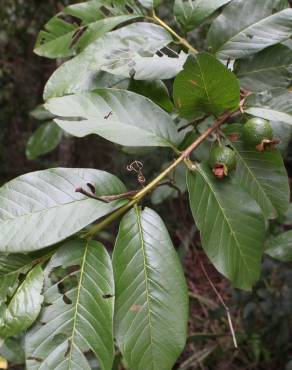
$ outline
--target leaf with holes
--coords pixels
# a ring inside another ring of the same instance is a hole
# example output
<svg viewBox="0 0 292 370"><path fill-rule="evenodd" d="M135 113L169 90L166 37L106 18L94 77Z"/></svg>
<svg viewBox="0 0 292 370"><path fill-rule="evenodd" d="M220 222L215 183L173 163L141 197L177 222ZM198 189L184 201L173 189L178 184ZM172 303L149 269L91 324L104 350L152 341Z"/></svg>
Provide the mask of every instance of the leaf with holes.
<svg viewBox="0 0 292 370"><path fill-rule="evenodd" d="M116 292L115 319L115 331L118 345L130 369L141 370L166 370L171 369L185 345L187 331L188 299L186 284L181 266L168 233L163 222L155 212L147 208L142 211L139 206L132 210L122 219L113 255L113 263Z"/></svg>
<svg viewBox="0 0 292 370"><path fill-rule="evenodd" d="M0 251L9 253L33 251L55 244L76 233L91 223L120 207L126 201L117 201L106 203L90 198L75 192L76 188L81 187L88 190L87 183L94 185L97 195L107 195L118 194L126 191L125 187L118 178L108 173L92 169L81 169L57 168L27 174L16 178L0 188Z"/></svg>
<svg viewBox="0 0 292 370"><path fill-rule="evenodd" d="M58 117L54 120L62 129L74 136L81 137L91 134L98 134L106 139L119 144L127 146L151 146L174 147L180 141L180 136L172 119L168 114L150 100L140 95L128 91L115 89L99 89L89 93L77 94L63 97L50 99L46 105L47 109Z"/></svg>
<svg viewBox="0 0 292 370"><path fill-rule="evenodd" d="M275 88L286 88L291 84L292 76L292 50L283 45L279 44L268 48L248 58L238 60L238 61L235 65L235 72L241 83L241 86L249 90L258 92Z"/></svg>
<svg viewBox="0 0 292 370"><path fill-rule="evenodd" d="M81 51L94 41L119 25L144 15L136 5L135 6L133 14L127 14L126 3L121 2L117 5L113 5L107 4L103 1L95 0L72 5L64 8L62 12L53 17L45 26L45 29L39 33L34 50L36 54L49 58L58 58L71 56ZM131 7L131 2L128 2L129 8Z"/></svg>
<svg viewBox="0 0 292 370"><path fill-rule="evenodd" d="M159 26L148 23L142 23L138 22L127 26L115 31L108 33L88 46L84 51L74 58L60 66L53 74L45 86L44 95L45 100L54 97L87 90L92 85L92 81L99 71L103 70L111 73L120 72L119 68L126 69L126 73L122 76L127 77L132 76L135 69L135 63L131 62L134 57L151 57L159 50L172 42L172 38L169 33ZM152 74L149 79L154 79Z"/></svg>
<svg viewBox="0 0 292 370"><path fill-rule="evenodd" d="M37 264L27 275L25 279L17 289L6 307L1 306L0 321L0 338L5 338L17 335L30 327L37 318L41 309L41 305L43 301L43 297L41 293L43 288L43 272L41 266Z"/></svg>
<svg viewBox="0 0 292 370"><path fill-rule="evenodd" d="M260 1L248 0L234 0L226 6L221 14L213 23L208 34L208 42L213 51L216 52L218 57L222 59L226 59L230 58L234 59L246 57L256 53L272 45L279 43L290 38L292 34L292 9L284 9L275 13L275 0Z"/></svg>
<svg viewBox="0 0 292 370"><path fill-rule="evenodd" d="M234 74L211 55L207 53L202 53L195 56L189 56L181 72L177 76L174 83L174 100L181 116L188 119L193 119L198 118L206 114L212 114L216 116L228 110L233 111L237 109L239 105L240 95L240 91L239 84Z"/></svg>
<svg viewBox="0 0 292 370"><path fill-rule="evenodd" d="M175 0L174 7L174 14L176 19L185 31L191 31L200 25L207 18L213 14L217 10L231 1L229 0Z"/></svg>
<svg viewBox="0 0 292 370"><path fill-rule="evenodd" d="M271 257L278 260L282 262L291 262L292 260L292 230L289 230L267 240L265 253Z"/></svg>
<svg viewBox="0 0 292 370"><path fill-rule="evenodd" d="M188 188L190 199L190 204L194 219L201 234L202 245L209 258L216 268L233 283L235 287L247 290L251 290L252 286L259 277L264 242L265 228L264 218L258 205L240 185L229 178L222 180L217 180L206 163L198 166L195 172L188 172L187 179Z"/></svg>
<svg viewBox="0 0 292 370"><path fill-rule="evenodd" d="M292 92L285 89L272 89L274 90L266 91L252 95L246 100L245 105L246 106L245 111L246 113L269 120L278 121L292 125Z"/></svg>
<svg viewBox="0 0 292 370"><path fill-rule="evenodd" d="M235 175L238 181L249 193L257 202L261 208L266 218L271 219L275 218L285 213L289 205L290 193L288 178L281 154L276 149L259 153L256 149L247 148L242 140L241 135L242 125L238 124L234 124L227 127L224 131L226 135L233 139L228 141L235 151L237 156L237 167Z"/></svg>
<svg viewBox="0 0 292 370"><path fill-rule="evenodd" d="M90 368L86 355L92 352L98 360L101 370L110 370L112 366L114 353L113 332L114 289L113 276L110 257L101 243L90 241L74 240L65 243L52 258L45 270L44 307L38 320L34 326L28 333L25 341L27 369L76 369L89 370Z"/></svg>

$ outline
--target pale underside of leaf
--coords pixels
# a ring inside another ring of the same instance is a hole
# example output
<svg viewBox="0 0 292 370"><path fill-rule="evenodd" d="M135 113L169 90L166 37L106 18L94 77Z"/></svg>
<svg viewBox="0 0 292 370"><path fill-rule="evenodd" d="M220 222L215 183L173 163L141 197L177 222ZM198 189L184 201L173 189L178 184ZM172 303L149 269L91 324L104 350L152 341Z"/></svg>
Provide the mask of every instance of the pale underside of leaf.
<svg viewBox="0 0 292 370"><path fill-rule="evenodd" d="M91 44L80 54L57 69L46 84L44 92L44 99L46 100L53 97L66 95L71 93L83 91L89 87L92 83L91 81L99 70L100 72L102 67L107 68L111 67L111 73L114 73L114 69L125 66L126 71L132 70L127 66L132 63L132 58L137 56L146 57L152 56L160 49L172 42L170 34L161 27L153 24L136 22L138 23L129 25L118 30L108 33Z"/></svg>
<svg viewBox="0 0 292 370"><path fill-rule="evenodd" d="M54 256L46 268L45 273L45 306L36 325L31 329L26 337L26 346L27 370L41 370L52 369L56 370L67 369L82 370L91 368L85 354L90 351L97 357L102 370L110 370L113 362L113 322L114 290L113 277L110 258L105 249L99 242L75 240L66 243ZM53 274L57 274L58 269L63 271L63 276L56 281ZM61 289L61 284L67 284L67 290ZM103 297L108 294L112 295L108 300Z"/></svg>
<svg viewBox="0 0 292 370"><path fill-rule="evenodd" d="M214 22L210 29L208 36L209 43L220 59L237 58L241 58L255 53L267 47L281 42L289 38L292 33L292 9L285 9L279 12L273 14L274 10L274 0L268 0L264 2L249 0L234 0L224 8L223 12Z"/></svg>
<svg viewBox="0 0 292 370"><path fill-rule="evenodd" d="M90 183L96 187L97 195L103 195L118 194L126 190L124 186L116 177L105 172L91 169L66 169L61 168L35 172L18 177L0 188L0 225L1 229L0 242L0 251L12 253L37 250L57 243L76 233L92 222L114 210L124 204L124 201L117 201L106 203L92 199L75 192L76 188L81 187L87 190L87 183Z"/></svg>
<svg viewBox="0 0 292 370"><path fill-rule="evenodd" d="M59 117L55 121L61 128L75 136L82 137L91 134L98 134L106 139L119 144L129 146L167 146L174 147L179 141L179 135L173 121L169 115L147 98L137 94L128 91L115 89L98 89L91 93L72 95L60 98L54 98L49 100L46 105L47 110Z"/></svg>

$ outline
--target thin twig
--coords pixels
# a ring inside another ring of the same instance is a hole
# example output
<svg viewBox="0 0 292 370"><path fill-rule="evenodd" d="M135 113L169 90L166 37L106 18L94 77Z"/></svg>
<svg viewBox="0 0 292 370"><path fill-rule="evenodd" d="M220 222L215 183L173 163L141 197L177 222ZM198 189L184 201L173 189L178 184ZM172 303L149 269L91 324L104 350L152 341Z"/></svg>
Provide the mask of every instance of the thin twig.
<svg viewBox="0 0 292 370"><path fill-rule="evenodd" d="M203 261L200 261L200 265L203 272L211 287L219 300L221 304L224 308L226 312L227 317L230 330L233 341L234 346L237 350L238 346L234 329L231 317L229 308L228 307L225 303L222 297L211 280L202 262Z"/></svg>

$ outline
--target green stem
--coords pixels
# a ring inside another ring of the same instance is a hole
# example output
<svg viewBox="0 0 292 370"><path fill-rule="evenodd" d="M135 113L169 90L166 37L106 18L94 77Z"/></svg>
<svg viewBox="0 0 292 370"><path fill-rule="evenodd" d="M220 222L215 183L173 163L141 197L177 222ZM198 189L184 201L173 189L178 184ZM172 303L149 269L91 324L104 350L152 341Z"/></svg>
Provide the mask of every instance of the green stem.
<svg viewBox="0 0 292 370"><path fill-rule="evenodd" d="M86 237L93 237L94 235L102 230L122 215L129 209L136 204L145 196L157 187L161 181L177 167L181 163L185 162L190 170L194 169L194 165L190 162L188 158L193 151L214 131L230 117L234 113L226 112L216 120L212 126L210 127L195 140L189 147L184 150L176 160L153 180L149 184L136 194L133 197L131 201L115 211L99 223L93 226L86 235Z"/></svg>
<svg viewBox="0 0 292 370"><path fill-rule="evenodd" d="M148 17L148 19L152 20L156 23L160 25L176 38L180 44L184 46L188 49L194 53L198 53L198 50L193 47L184 37L182 37L179 35L168 25L161 19L155 14L154 9L151 17Z"/></svg>

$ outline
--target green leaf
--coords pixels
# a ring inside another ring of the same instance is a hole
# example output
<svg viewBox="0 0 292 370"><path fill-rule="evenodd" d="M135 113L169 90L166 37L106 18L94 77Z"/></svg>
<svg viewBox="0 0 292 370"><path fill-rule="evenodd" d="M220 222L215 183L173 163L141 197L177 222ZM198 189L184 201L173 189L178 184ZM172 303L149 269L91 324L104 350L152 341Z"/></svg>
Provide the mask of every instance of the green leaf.
<svg viewBox="0 0 292 370"><path fill-rule="evenodd" d="M265 228L265 224L263 216L260 209L255 201L235 182L229 178L222 180L216 179L206 163L198 166L195 172L188 172L187 179L191 209L196 223L201 233L202 246L209 258L217 269L233 283L235 287L246 290L250 290L255 282L259 277L264 240Z"/></svg>
<svg viewBox="0 0 292 370"><path fill-rule="evenodd" d="M132 62L133 58L141 56L141 57L152 56L158 50L172 42L172 38L169 33L159 26L148 23L142 23L138 22L109 33L94 42L89 46L80 54L71 60L63 64L56 70L47 83L44 93L45 101L49 98L87 90L92 85L92 81L99 71L104 70L108 70L112 73L117 70L119 72L119 67L126 70L126 77L132 76L135 66ZM148 79L153 79L152 76Z"/></svg>
<svg viewBox="0 0 292 370"><path fill-rule="evenodd" d="M191 31L200 25L207 18L213 14L217 10L224 5L230 2L230 0L175 0L174 7L174 14L178 22L186 32Z"/></svg>
<svg viewBox="0 0 292 370"><path fill-rule="evenodd" d="M292 230L290 230L283 233L282 233L275 237L269 239L266 244L266 248L265 253L269 255L271 257L280 261L285 262L291 262L292 260Z"/></svg>
<svg viewBox="0 0 292 370"><path fill-rule="evenodd" d="M257 202L261 208L266 218L273 219L286 212L289 204L290 192L288 178L281 154L276 149L271 151L259 152L255 149L251 149L244 144L241 137L242 124L229 125L224 132L227 136L232 134L233 139L228 142L235 150L237 157L237 167L235 175L240 185L246 189L249 193Z"/></svg>
<svg viewBox="0 0 292 370"><path fill-rule="evenodd" d="M129 90L136 93L144 96L148 98L168 112L171 112L173 109L173 104L169 97L169 93L165 84L161 80L147 81L143 81L131 80L129 86Z"/></svg>
<svg viewBox="0 0 292 370"><path fill-rule="evenodd" d="M36 324L27 334L25 344L27 369L74 369L91 370L85 354L90 351L97 357L101 370L111 370L114 355L113 334L114 284L110 257L101 243L90 241L73 240L64 244L52 258L45 270L44 307Z"/></svg>
<svg viewBox="0 0 292 370"><path fill-rule="evenodd" d="M66 7L63 11L52 18L45 26L45 30L40 32L37 39L34 51L37 54L49 58L58 58L71 56L81 51L97 39L117 26L127 21L135 19L142 16L142 13L138 14L129 14L125 8L119 9L118 7L112 6L103 1L94 0ZM105 19L105 12L108 12L108 16Z"/></svg>
<svg viewBox="0 0 292 370"><path fill-rule="evenodd" d="M111 174L102 171L91 169L81 169L57 168L27 174L16 178L0 188L0 251L14 253L32 251L56 244L79 231L94 221L113 211L125 203L122 201L117 201L106 203L92 199L75 192L76 188L81 187L88 190L86 183L90 183L96 187L96 195L106 195L117 194L127 191L121 181Z"/></svg>
<svg viewBox="0 0 292 370"><path fill-rule="evenodd" d="M183 349L186 341L188 310L188 296L186 284L180 263L168 233L163 222L155 212L148 208L142 210L137 207L132 210L122 219L113 255L113 263L116 291L115 320L115 332L118 345L130 369L141 370L167 370L172 368L177 358Z"/></svg>
<svg viewBox="0 0 292 370"><path fill-rule="evenodd" d="M50 99L46 105L47 110L59 117L55 121L62 129L74 136L81 137L91 134L97 134L112 142L127 146L153 146L172 147L179 142L179 136L172 118L165 112L150 100L140 95L128 91L115 89L99 89L90 93L78 94L57 98Z"/></svg>
<svg viewBox="0 0 292 370"><path fill-rule="evenodd" d="M52 151L57 147L61 140L62 136L62 130L53 122L46 122L37 128L36 130L28 140L26 147L26 156L29 160L33 160L40 156L48 153Z"/></svg>
<svg viewBox="0 0 292 370"><path fill-rule="evenodd" d="M275 88L286 88L291 84L292 76L292 51L286 46L280 44L278 45L272 46L251 57L239 60L235 67L236 74L240 81L241 86L249 90L258 92Z"/></svg>
<svg viewBox="0 0 292 370"><path fill-rule="evenodd" d="M0 277L12 275L22 273L26 273L29 268L31 267L33 260L33 258L27 255L23 254L9 254L11 255L0 254Z"/></svg>
<svg viewBox="0 0 292 370"><path fill-rule="evenodd" d="M43 297L41 293L43 288L43 272L41 266L37 264L28 274L13 296L6 309L2 310L0 317L0 338L6 338L15 335L24 331L30 327L37 318L41 309L41 305L43 300Z"/></svg>
<svg viewBox="0 0 292 370"><path fill-rule="evenodd" d="M252 95L247 99L245 104L246 106L245 112L249 114L269 120L274 121L278 121L286 123L292 125L292 94L290 91L283 89L274 89L274 90L262 92L257 94Z"/></svg>
<svg viewBox="0 0 292 370"><path fill-rule="evenodd" d="M292 34L292 9L285 9L279 12L274 13L275 7L275 0L266 0L265 2L250 0L234 0L226 6L221 14L213 23L208 34L208 42L210 46L220 59L237 58L242 58L260 51L267 47L281 42L289 38Z"/></svg>
<svg viewBox="0 0 292 370"><path fill-rule="evenodd" d="M180 115L188 119L194 119L202 116L206 114L212 114L217 116L227 110L232 111L239 107L240 93L239 84L234 74L212 56L207 53L202 53L195 56L189 56L182 72L179 73L174 82L174 97L175 103L178 108Z"/></svg>

